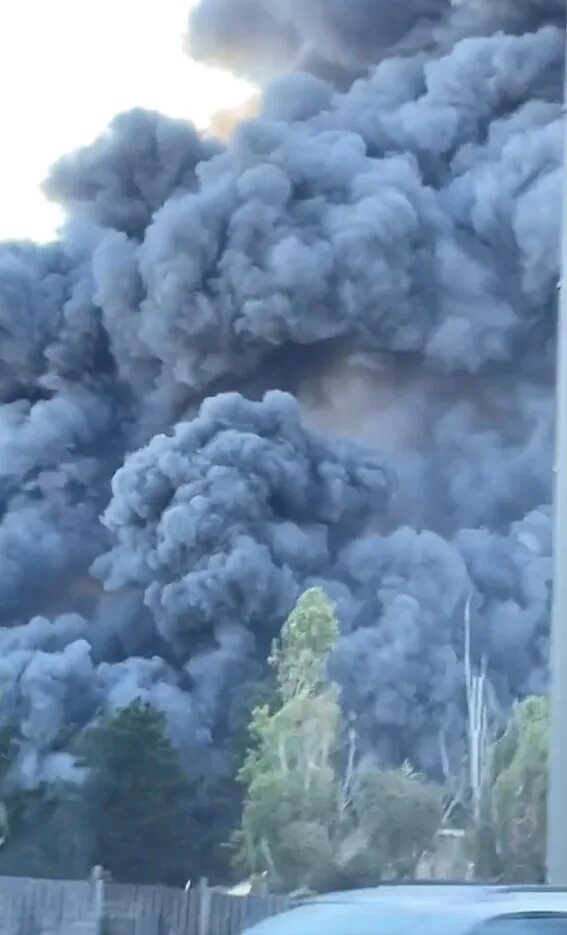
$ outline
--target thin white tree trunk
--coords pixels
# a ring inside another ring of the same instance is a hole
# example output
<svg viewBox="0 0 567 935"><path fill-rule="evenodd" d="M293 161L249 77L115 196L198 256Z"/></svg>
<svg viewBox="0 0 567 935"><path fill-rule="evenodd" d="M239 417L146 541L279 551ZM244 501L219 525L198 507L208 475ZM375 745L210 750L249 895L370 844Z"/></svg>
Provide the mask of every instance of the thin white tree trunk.
<svg viewBox="0 0 567 935"><path fill-rule="evenodd" d="M481 814L482 794L486 773L488 728L486 690L487 680L487 657L482 658L479 674L473 672L471 656L471 597L466 602L464 615L465 631L465 645L464 660L467 709L469 786L470 784L474 823L479 824Z"/></svg>

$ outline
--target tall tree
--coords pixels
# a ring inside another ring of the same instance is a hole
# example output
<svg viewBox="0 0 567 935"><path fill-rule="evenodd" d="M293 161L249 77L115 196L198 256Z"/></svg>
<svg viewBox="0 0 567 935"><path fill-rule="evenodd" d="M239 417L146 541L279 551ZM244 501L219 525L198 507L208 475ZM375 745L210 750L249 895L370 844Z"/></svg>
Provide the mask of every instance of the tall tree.
<svg viewBox="0 0 567 935"><path fill-rule="evenodd" d="M339 792L333 761L341 718L336 686L328 682L326 673L328 658L338 638L338 623L325 594L318 588L304 594L284 625L279 643L273 647L272 663L276 671L278 706L272 713L267 706L258 707L252 716L251 732L253 743L240 772L240 779L246 789L241 828L234 838L237 866L247 873L267 872L273 885L290 890L301 886L318 887L325 884L324 878L332 861L333 835Z"/></svg>
<svg viewBox="0 0 567 935"><path fill-rule="evenodd" d="M254 711L261 706L271 712L278 707L278 694L273 669L268 675L244 684L237 699L229 714L229 726L230 748L236 771L242 766L247 754L254 742L251 733L250 726Z"/></svg>
<svg viewBox="0 0 567 935"><path fill-rule="evenodd" d="M0 794L2 798L0 806L0 875L32 876L54 878L84 878L92 864L92 855L90 847L90 826L83 813L76 783L57 780L23 788L14 783L12 769L18 750L20 739L11 727L4 725L0 730Z"/></svg>
<svg viewBox="0 0 567 935"><path fill-rule="evenodd" d="M477 873L481 876L495 877L508 882L543 882L545 878L545 855L548 761L549 707L546 697L532 696L516 705L505 731L491 749L490 778L485 788L483 814L483 820L477 831Z"/></svg>
<svg viewBox="0 0 567 935"><path fill-rule="evenodd" d="M506 879L516 882L543 882L545 878L545 856L548 759L549 710L547 698L530 697L516 707L506 733L495 750L495 764L492 800L497 850Z"/></svg>
<svg viewBox="0 0 567 935"><path fill-rule="evenodd" d="M180 883L186 880L190 846L189 821L190 787L176 750L168 738L163 713L138 699L89 732L85 740L85 763L89 768L89 778L85 785L85 794L96 832L96 860L120 881L139 883Z"/></svg>
<svg viewBox="0 0 567 935"><path fill-rule="evenodd" d="M412 874L421 853L438 827L441 817L441 796L438 788L428 784L409 770L382 770L367 759L356 764L355 757L347 754L343 768L337 750L344 733L337 686L328 680L327 663L340 633L333 609L320 588L305 593L284 625L279 643L273 648L272 661L276 671L278 702L273 708L257 708L252 719L253 742L239 775L246 790L241 827L234 839L237 866L247 873L267 873L270 884L285 890L307 889L322 890L340 885L372 884L385 877Z"/></svg>
<svg viewBox="0 0 567 935"><path fill-rule="evenodd" d="M363 760L355 771L345 818L343 835L335 857L341 886L371 886L383 879L413 878L420 858L429 845L442 822L443 789L435 783L426 780L406 765L396 769L382 769L370 760Z"/></svg>

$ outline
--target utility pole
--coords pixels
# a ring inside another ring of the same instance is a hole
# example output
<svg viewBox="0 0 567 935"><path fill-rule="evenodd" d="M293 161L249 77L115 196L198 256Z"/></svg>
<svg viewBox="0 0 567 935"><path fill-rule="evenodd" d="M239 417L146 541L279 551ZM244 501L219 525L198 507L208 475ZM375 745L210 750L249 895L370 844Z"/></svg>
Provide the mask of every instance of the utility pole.
<svg viewBox="0 0 567 935"><path fill-rule="evenodd" d="M567 73L566 69L563 127L564 152L563 160L562 238L557 335L556 410L555 462L553 475L554 485L553 605L552 612L550 652L550 689L551 723L550 727L547 858L548 883L554 886L567 886L567 179L567 122L566 115L567 93Z"/></svg>

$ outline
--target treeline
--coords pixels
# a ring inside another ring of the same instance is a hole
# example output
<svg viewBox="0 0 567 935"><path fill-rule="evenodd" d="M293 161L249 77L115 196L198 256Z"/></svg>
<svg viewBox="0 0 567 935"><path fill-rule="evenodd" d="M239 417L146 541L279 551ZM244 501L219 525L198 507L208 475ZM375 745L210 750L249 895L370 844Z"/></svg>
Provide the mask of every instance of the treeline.
<svg viewBox="0 0 567 935"><path fill-rule="evenodd" d="M82 878L94 864L102 864L119 882L180 884L204 875L219 883L247 876L262 878L271 889L288 892L371 885L385 879L412 877L437 832L443 828L464 827L468 859L480 878L538 882L544 879L548 714L546 699L530 697L515 708L508 724L492 724L483 701L482 682L467 670L469 710L469 752L461 775L440 784L415 773L409 764L391 770L358 751L355 724L345 722L341 712L338 686L328 679L328 661L340 633L336 616L323 591L314 588L303 596L285 624L270 660L270 674L253 688L232 720L233 775L194 780L168 735L162 713L138 700L82 735L72 751L84 773L83 781L57 782L27 791L11 789L8 779L18 740L6 729L0 735L0 777L4 790L1 819L0 873Z"/></svg>

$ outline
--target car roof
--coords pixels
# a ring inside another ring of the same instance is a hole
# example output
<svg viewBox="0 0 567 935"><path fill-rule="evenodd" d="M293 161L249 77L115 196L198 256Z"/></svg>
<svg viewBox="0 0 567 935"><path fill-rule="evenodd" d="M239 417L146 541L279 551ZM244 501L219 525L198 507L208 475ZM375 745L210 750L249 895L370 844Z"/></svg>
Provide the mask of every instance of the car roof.
<svg viewBox="0 0 567 935"><path fill-rule="evenodd" d="M403 935L419 921L419 931L426 935L443 935L445 930L452 935L465 935L476 925L502 915L518 913L567 913L567 890L538 887L468 886L466 884L450 886L436 884L429 886L402 885L331 894L308 901L282 915L272 918L249 930L250 935L310 935L314 932L342 935L346 930L363 934L375 932L377 922L391 935Z"/></svg>
<svg viewBox="0 0 567 935"><path fill-rule="evenodd" d="M395 902L421 904L424 900L428 903L453 903L493 905L497 902L516 903L521 902L522 906L532 904L536 907L556 903L563 908L567 903L567 888L557 888L535 885L512 885L456 883L406 884L387 884L372 888L332 893L316 897L308 902L318 903L345 903L349 904Z"/></svg>

